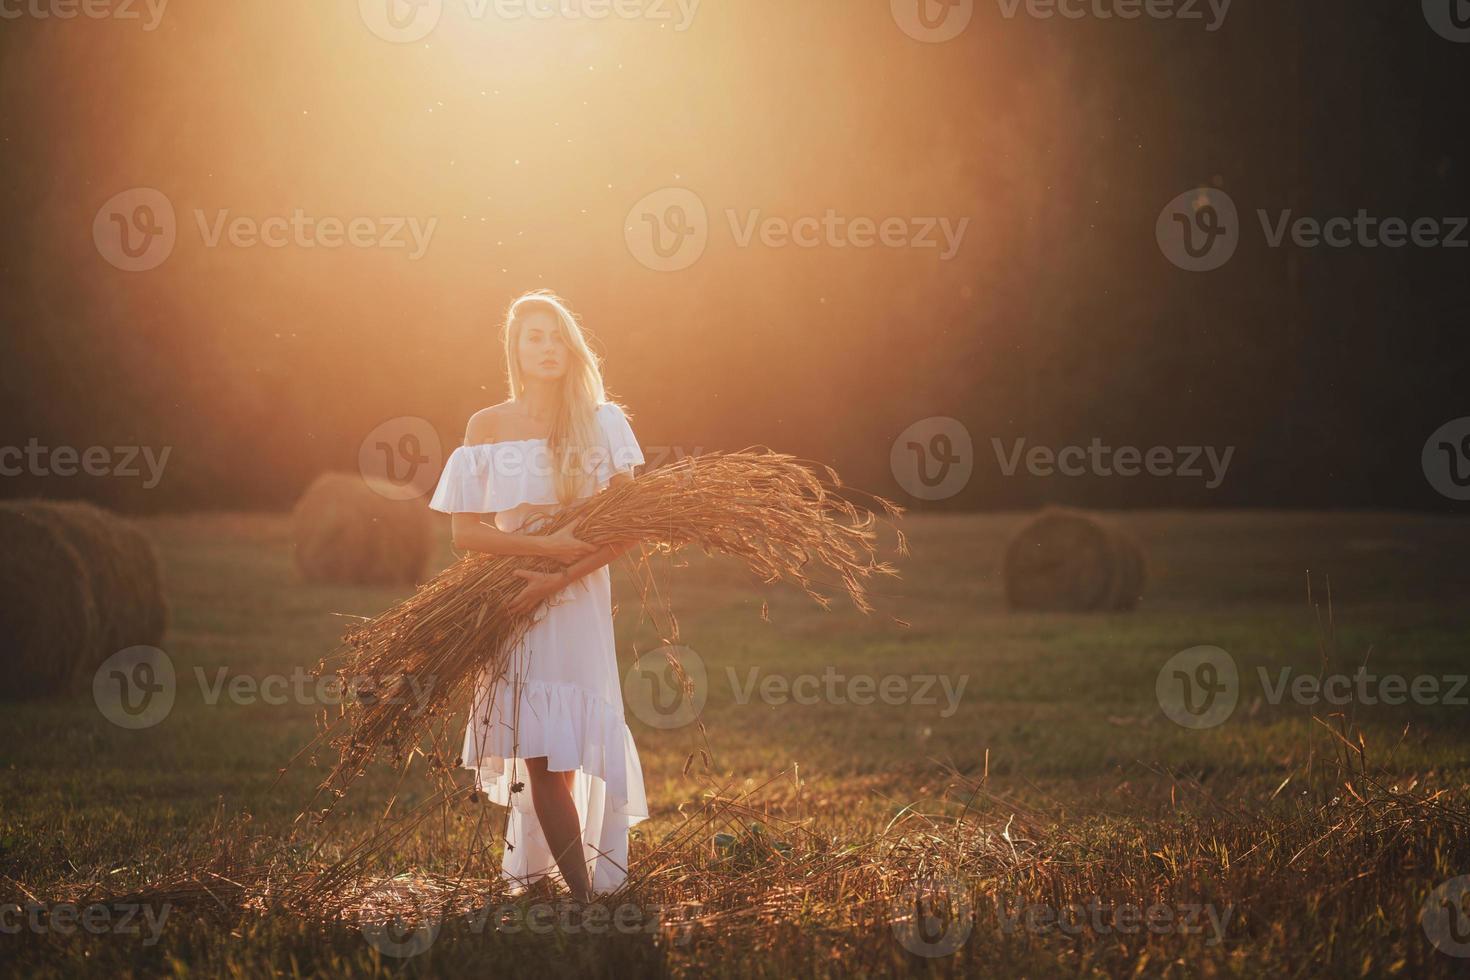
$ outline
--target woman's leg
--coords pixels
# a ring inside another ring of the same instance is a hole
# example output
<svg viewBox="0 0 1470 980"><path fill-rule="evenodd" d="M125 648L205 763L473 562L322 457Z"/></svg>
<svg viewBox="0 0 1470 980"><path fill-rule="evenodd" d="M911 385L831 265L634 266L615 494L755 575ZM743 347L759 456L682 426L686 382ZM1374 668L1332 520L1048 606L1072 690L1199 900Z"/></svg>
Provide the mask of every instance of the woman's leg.
<svg viewBox="0 0 1470 980"><path fill-rule="evenodd" d="M586 902L592 898L587 871L580 821L571 792L574 773L548 771L545 756L525 759L531 786L533 806L544 835L560 870L575 900Z"/></svg>

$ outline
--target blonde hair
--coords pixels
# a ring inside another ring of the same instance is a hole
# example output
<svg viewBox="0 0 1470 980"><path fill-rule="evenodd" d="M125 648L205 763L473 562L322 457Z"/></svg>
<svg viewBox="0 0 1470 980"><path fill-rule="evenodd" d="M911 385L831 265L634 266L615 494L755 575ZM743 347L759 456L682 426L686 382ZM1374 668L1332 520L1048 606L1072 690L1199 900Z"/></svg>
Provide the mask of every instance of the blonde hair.
<svg viewBox="0 0 1470 980"><path fill-rule="evenodd" d="M599 358L588 346L580 323L564 300L549 289L538 289L524 293L513 301L508 308L503 333L508 369L508 386L513 400L520 400L525 388L518 348L525 317L534 312L549 312L558 321L571 356L561 387L561 392L547 443L554 469L553 476L556 495L563 505L594 491L595 453L602 452L595 412L606 399Z"/></svg>

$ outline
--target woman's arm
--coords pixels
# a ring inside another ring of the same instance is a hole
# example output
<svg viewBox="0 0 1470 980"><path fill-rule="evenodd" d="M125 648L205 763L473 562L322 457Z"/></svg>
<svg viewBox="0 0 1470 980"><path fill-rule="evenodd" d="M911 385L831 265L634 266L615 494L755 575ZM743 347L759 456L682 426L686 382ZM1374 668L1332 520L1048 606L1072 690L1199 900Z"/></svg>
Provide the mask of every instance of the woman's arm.
<svg viewBox="0 0 1470 980"><path fill-rule="evenodd" d="M577 580L614 560L638 543L636 539L611 542L600 546L585 544L592 552L577 560L568 559L570 565L556 572L542 572L524 569L517 570L515 574L525 579L526 584L520 593L511 600L507 608L511 613L530 613L545 600L555 595ZM619 473L609 481L610 485L622 483L632 479L631 475Z"/></svg>
<svg viewBox="0 0 1470 980"><path fill-rule="evenodd" d="M482 515L475 513L453 513L451 517L452 544L458 550L472 550L495 554L541 556L538 536L507 532L484 522Z"/></svg>
<svg viewBox="0 0 1470 980"><path fill-rule="evenodd" d="M562 588L605 565L610 564L637 544L637 539L607 543L597 547L595 551L569 564L562 572L564 579L561 583ZM630 472L617 472L608 480L608 489L629 482L634 478Z"/></svg>
<svg viewBox="0 0 1470 980"><path fill-rule="evenodd" d="M451 531L455 549L479 551L492 554L527 556L548 558L567 564L596 552L597 546L574 537L572 527L567 526L547 535L536 535L505 531L484 522L480 513L456 513L452 516Z"/></svg>
<svg viewBox="0 0 1470 980"><path fill-rule="evenodd" d="M597 569L614 561L637 544L636 539L602 545L589 555L568 565L561 573L564 577L562 588Z"/></svg>

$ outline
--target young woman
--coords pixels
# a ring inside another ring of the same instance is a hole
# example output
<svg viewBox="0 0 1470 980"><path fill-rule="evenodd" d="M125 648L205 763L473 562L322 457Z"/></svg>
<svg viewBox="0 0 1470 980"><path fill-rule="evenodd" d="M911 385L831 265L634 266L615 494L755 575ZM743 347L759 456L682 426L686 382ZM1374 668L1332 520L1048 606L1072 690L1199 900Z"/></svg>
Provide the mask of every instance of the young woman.
<svg viewBox="0 0 1470 980"><path fill-rule="evenodd" d="M485 677L473 702L462 759L491 801L511 807L502 872L515 895L542 878L565 883L578 902L619 887L626 878L629 827L648 817L640 760L624 715L614 641L608 564L632 546L632 541L598 547L577 539L571 526L549 535L528 534L550 513L632 477L644 458L623 409L605 399L600 367L570 309L556 294L537 290L512 302L503 329L511 399L476 413L468 422L464 443L451 454L429 506L451 515L455 548L555 559L559 572L520 571L526 586L512 602L512 611L541 613L511 657L509 672L492 693Z"/></svg>

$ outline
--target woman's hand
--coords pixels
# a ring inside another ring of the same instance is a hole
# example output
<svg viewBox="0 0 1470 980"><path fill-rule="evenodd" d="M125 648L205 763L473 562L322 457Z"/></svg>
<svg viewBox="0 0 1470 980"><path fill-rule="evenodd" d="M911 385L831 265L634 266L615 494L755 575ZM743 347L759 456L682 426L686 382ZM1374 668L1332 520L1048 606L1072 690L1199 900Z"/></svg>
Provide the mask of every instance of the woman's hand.
<svg viewBox="0 0 1470 980"><path fill-rule="evenodd" d="M540 537L542 555L564 564L571 564L597 550L599 546L580 540L574 536L572 526L569 524L550 534Z"/></svg>
<svg viewBox="0 0 1470 980"><path fill-rule="evenodd" d="M569 576L565 572L553 573L518 568L514 573L527 581L521 592L516 595L507 606L508 611L517 615L532 612L544 601L570 584Z"/></svg>

